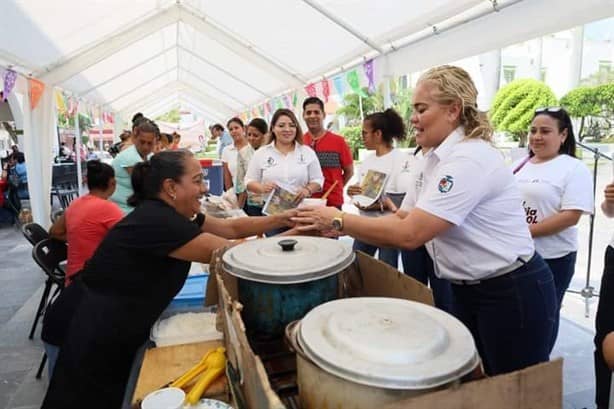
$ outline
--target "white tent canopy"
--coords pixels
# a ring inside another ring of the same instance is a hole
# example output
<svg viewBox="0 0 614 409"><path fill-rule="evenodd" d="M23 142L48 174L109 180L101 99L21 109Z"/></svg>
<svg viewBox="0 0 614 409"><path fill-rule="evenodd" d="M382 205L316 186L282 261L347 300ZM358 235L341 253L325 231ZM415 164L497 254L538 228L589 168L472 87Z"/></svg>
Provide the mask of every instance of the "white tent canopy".
<svg viewBox="0 0 614 409"><path fill-rule="evenodd" d="M51 89L56 86L117 113L126 121L137 111L153 116L181 103L203 116L206 122L223 121L281 94L345 71L373 57L376 81L469 56L614 15L614 0L377 0L53 0L6 0L1 3L2 19L0 26L0 66L40 79L47 87L40 102L51 105L30 112L29 104L21 104L27 156L50 164L52 152L38 152L43 147L29 131L53 130L53 123L35 124L40 120L52 121L53 101ZM34 196L47 198L51 177L32 165L28 170L31 178L49 179ZM47 208L32 209L36 220L47 221ZM15 88L27 94L27 84Z"/></svg>
<svg viewBox="0 0 614 409"><path fill-rule="evenodd" d="M48 85L55 85L128 116L148 103L143 102L165 93L176 95L175 102L188 95L208 120L221 120L291 89L300 89L310 82L350 67L368 58L376 57L376 75L380 77L404 73L464 57L611 15L614 9L613 0L433 0L429 1L389 0L374 2L367 0L227 0L122 0L86 1L60 0L46 2L35 0L10 0L2 4L4 18L0 31L0 63L11 64L25 73L31 73Z"/></svg>

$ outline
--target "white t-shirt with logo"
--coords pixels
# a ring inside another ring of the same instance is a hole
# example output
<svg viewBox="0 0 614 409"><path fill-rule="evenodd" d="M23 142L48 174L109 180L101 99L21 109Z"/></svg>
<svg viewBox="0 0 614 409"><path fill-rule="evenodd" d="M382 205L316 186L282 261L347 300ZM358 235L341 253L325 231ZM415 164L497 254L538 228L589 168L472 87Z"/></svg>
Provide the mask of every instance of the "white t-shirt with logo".
<svg viewBox="0 0 614 409"><path fill-rule="evenodd" d="M277 150L273 143L264 146L257 150L250 161L245 178L245 185L247 186L249 182L254 181L261 183L274 183L286 188L296 190L305 186L309 183L315 183L322 187L324 179L318 158L313 150L307 146L296 143L294 151L284 154Z"/></svg>
<svg viewBox="0 0 614 409"><path fill-rule="evenodd" d="M547 162L535 164L528 161L518 170L515 176L521 191L523 199L522 203L525 211L527 225L536 224L553 215L563 210L579 210L586 214L592 214L594 210L593 185L589 169L582 161L565 154L561 154ZM559 258L578 249L577 232L577 226L571 226L556 234L534 238L536 249L544 259ZM519 160L511 166L515 170L523 161Z"/></svg>
<svg viewBox="0 0 614 409"><path fill-rule="evenodd" d="M528 227L524 221L524 213L521 204L521 195L512 172L506 165L502 154L488 142L476 139L464 140L464 129L459 127L445 139L440 146L424 154L422 175L419 188L416 192L417 200L415 207L449 222L454 225L427 243L426 248L434 262L435 272L439 277L454 280L478 280L492 277L498 270L508 267L522 256L531 256L534 251L534 245Z"/></svg>
<svg viewBox="0 0 614 409"><path fill-rule="evenodd" d="M397 185L397 179L396 174L405 158L405 154L401 151L397 149L392 149L391 151L383 155L379 156L374 152L365 157L361 164L358 166L357 175L361 182L369 170L373 170L384 173L388 175L388 180L386 185L385 192L390 193L401 193L405 191L399 189Z"/></svg>

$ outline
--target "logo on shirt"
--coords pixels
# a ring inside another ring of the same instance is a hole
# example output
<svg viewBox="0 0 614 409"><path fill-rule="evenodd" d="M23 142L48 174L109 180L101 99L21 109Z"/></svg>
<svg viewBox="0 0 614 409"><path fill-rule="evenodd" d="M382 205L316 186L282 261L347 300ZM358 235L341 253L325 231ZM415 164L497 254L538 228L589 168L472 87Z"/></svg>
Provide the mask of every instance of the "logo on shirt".
<svg viewBox="0 0 614 409"><path fill-rule="evenodd" d="M452 188L454 184L452 176L446 175L439 181L438 186L438 190L442 193L448 193Z"/></svg>
<svg viewBox="0 0 614 409"><path fill-rule="evenodd" d="M299 157L299 164L305 164L306 162L303 154L301 153Z"/></svg>
<svg viewBox="0 0 614 409"><path fill-rule="evenodd" d="M522 201L524 202L522 204L525 211L526 219L527 224L537 224L538 222L537 209L533 208L532 207L527 205L526 201Z"/></svg>
<svg viewBox="0 0 614 409"><path fill-rule="evenodd" d="M410 171L410 161L408 160L406 160L402 168L401 172L405 173Z"/></svg>
<svg viewBox="0 0 614 409"><path fill-rule="evenodd" d="M272 156L269 156L266 162L266 166L268 167L272 167L276 165L275 160Z"/></svg>

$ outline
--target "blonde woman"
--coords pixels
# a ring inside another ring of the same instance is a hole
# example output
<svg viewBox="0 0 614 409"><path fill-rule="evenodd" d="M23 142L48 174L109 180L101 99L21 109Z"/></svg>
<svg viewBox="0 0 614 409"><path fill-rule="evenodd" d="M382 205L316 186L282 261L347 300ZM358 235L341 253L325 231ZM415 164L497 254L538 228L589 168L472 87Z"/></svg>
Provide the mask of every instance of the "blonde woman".
<svg viewBox="0 0 614 409"><path fill-rule="evenodd" d="M323 230L334 229L374 245L412 249L425 245L433 261L436 276L452 281L452 289L455 300L455 315L471 330L487 374L494 375L514 371L549 359L549 348L557 306L553 276L545 262L535 251L532 238L524 219L521 196L512 173L506 165L501 154L491 145L492 129L487 120L477 109L477 91L468 73L461 68L441 65L421 75L414 93L412 123L416 131L417 143L425 149L423 169L417 173L414 185L416 198L415 206L405 214L381 217L376 219L343 213L334 208L315 208L303 210L295 220L312 225L302 228Z"/></svg>

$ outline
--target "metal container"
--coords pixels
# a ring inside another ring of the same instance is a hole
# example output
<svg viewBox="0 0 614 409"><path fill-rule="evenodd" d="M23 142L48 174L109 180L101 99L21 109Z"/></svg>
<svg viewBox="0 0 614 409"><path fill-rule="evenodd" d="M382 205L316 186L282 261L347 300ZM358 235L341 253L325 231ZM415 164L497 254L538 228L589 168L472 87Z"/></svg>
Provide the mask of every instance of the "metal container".
<svg viewBox="0 0 614 409"><path fill-rule="evenodd" d="M288 327L286 333L288 340L297 353L297 372L300 400L303 409L313 409L325 407L342 407L346 409L369 409L450 386L475 369L480 363L472 336L463 324L447 313L423 304L397 299L369 297L338 300L321 305L308 313L298 325Z"/></svg>
<svg viewBox="0 0 614 409"><path fill-rule="evenodd" d="M290 236L282 239L274 237L260 240L248 241L229 249L223 256L224 270L238 278L238 290L239 300L244 306L242 317L249 335L261 338L273 338L282 336L286 325L290 322L301 318L314 307L337 298L338 290L337 274L352 263L355 256L352 250L340 241L316 237Z"/></svg>

